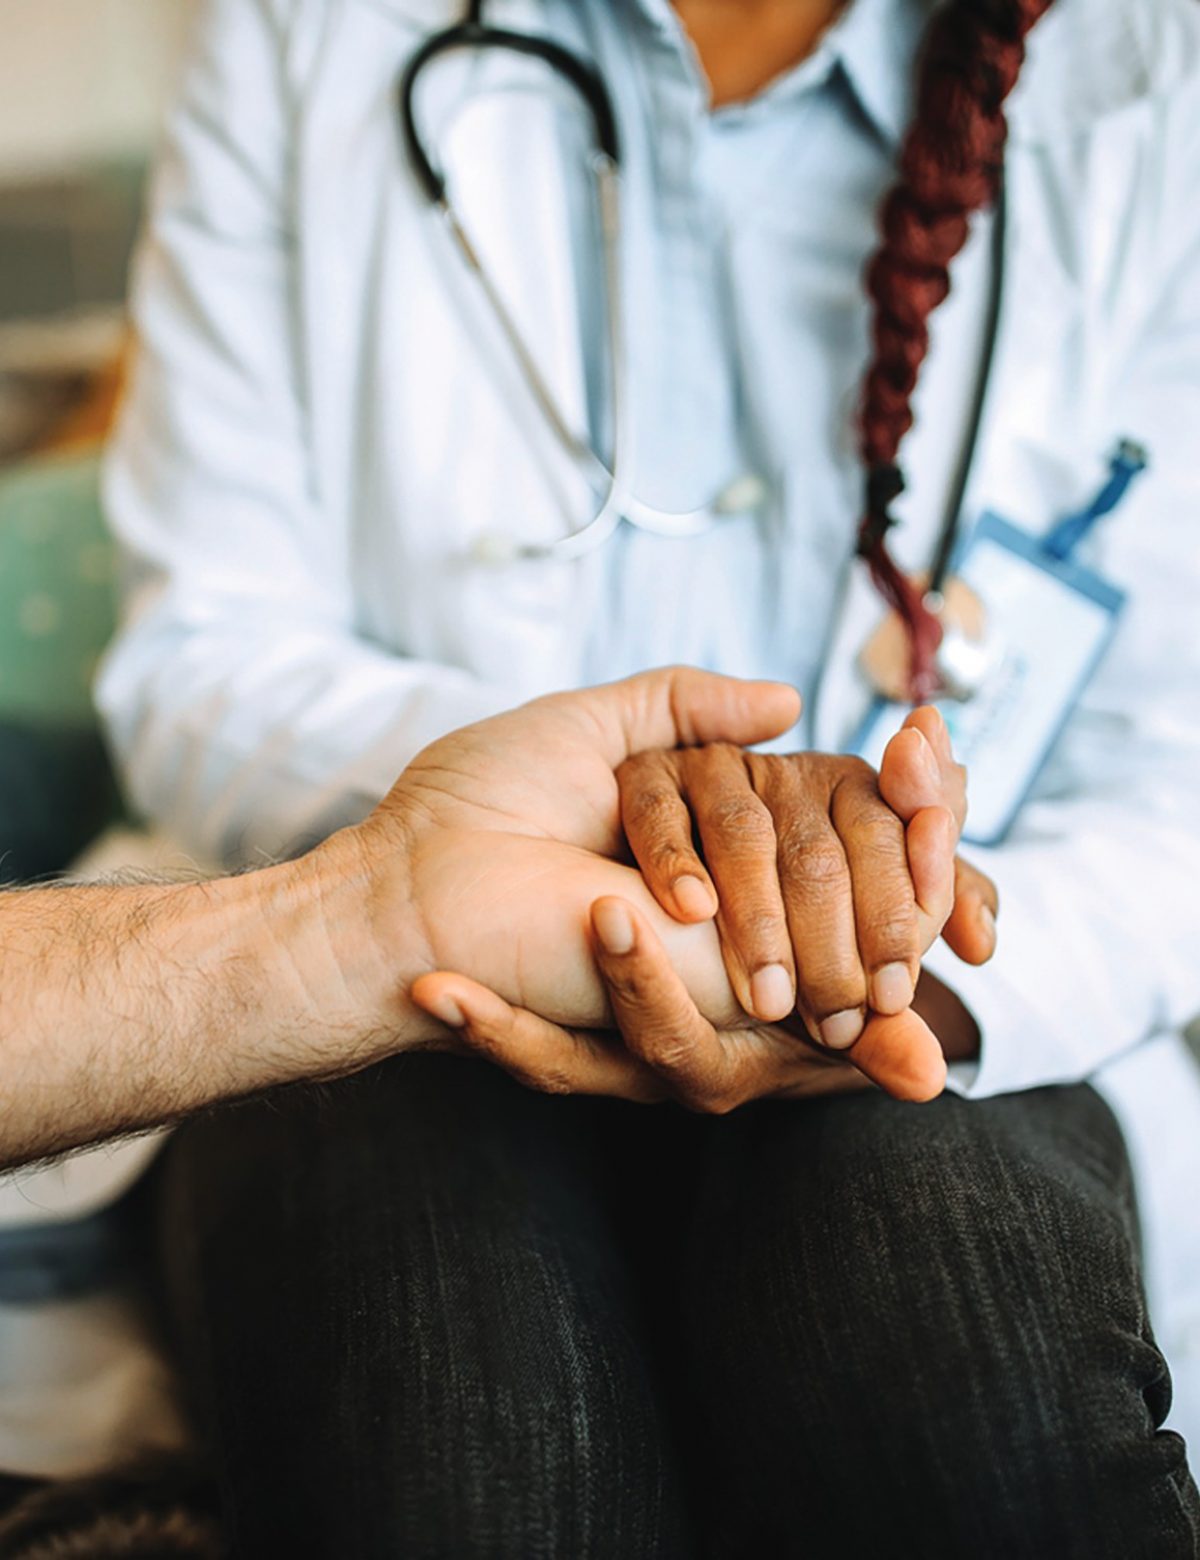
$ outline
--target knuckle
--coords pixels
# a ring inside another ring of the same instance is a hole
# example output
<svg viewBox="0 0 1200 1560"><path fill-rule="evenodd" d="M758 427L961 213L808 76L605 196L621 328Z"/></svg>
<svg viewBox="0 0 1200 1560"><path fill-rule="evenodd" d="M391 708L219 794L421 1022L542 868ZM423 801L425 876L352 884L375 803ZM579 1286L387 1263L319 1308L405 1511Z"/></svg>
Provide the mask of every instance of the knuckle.
<svg viewBox="0 0 1200 1560"><path fill-rule="evenodd" d="M484 1027L476 1023L470 1023L461 1033L470 1046L484 1058L500 1065L511 1071L515 1071L510 1062L509 1051L511 1036L506 1032L502 1033L493 1026Z"/></svg>
<svg viewBox="0 0 1200 1560"><path fill-rule="evenodd" d="M535 1069L522 1069L517 1075L526 1086L537 1092L550 1095L567 1095L573 1093L573 1085L569 1074L563 1069L543 1066Z"/></svg>
<svg viewBox="0 0 1200 1560"><path fill-rule="evenodd" d="M635 822L647 822L653 824L673 812L679 802L679 792L655 775L654 780L636 786L623 794L621 801L627 816Z"/></svg>
<svg viewBox="0 0 1200 1560"><path fill-rule="evenodd" d="M867 919L863 934L876 949L896 950L906 953L915 945L917 937L917 920L915 912L895 912Z"/></svg>
<svg viewBox="0 0 1200 1560"><path fill-rule="evenodd" d="M869 886L878 891L881 884L896 897L911 892L911 877L903 832L897 824L895 831L873 826L863 831L856 840L854 851L855 872L861 886Z"/></svg>
<svg viewBox="0 0 1200 1560"><path fill-rule="evenodd" d="M739 770L743 769L745 756L743 750L734 742L718 741L708 744L701 749L688 750L688 756L694 757L698 763L733 763Z"/></svg>
<svg viewBox="0 0 1200 1560"><path fill-rule="evenodd" d="M605 966L605 977L613 998L627 1008L652 1008L659 999L657 982L647 970L638 967L635 961L623 961L614 967Z"/></svg>
<svg viewBox="0 0 1200 1560"><path fill-rule="evenodd" d="M841 779L860 787L875 789L878 777L876 771L867 761L856 755L842 755L837 761Z"/></svg>
<svg viewBox="0 0 1200 1560"><path fill-rule="evenodd" d="M661 829L671 821L681 804L678 790L657 779L651 782L623 792L622 803L625 822L649 830Z"/></svg>
<svg viewBox="0 0 1200 1560"><path fill-rule="evenodd" d="M688 1109L702 1111L707 1110L707 1102L722 1093L721 1083L713 1068L699 1060L696 1048L685 1034L676 1029L665 1029L657 1032L643 1035L637 1048L646 1064L669 1082L674 1097Z"/></svg>
<svg viewBox="0 0 1200 1560"><path fill-rule="evenodd" d="M645 776L657 774L662 769L662 755L654 752L643 752L632 755L621 762L616 770L616 776L621 787L645 784Z"/></svg>
<svg viewBox="0 0 1200 1560"><path fill-rule="evenodd" d="M820 837L814 830L809 820L792 816L776 824L778 854L781 861L791 864L798 863L818 844Z"/></svg>
<svg viewBox="0 0 1200 1560"><path fill-rule="evenodd" d="M842 884L848 878L848 867L844 851L837 840L828 836L823 836L815 839L811 838L795 858L794 864L801 872L807 881L819 887L830 887Z"/></svg>
<svg viewBox="0 0 1200 1560"><path fill-rule="evenodd" d="M711 1084L689 1090L683 1102L692 1113L714 1116L728 1115L742 1103L740 1096L728 1085Z"/></svg>
<svg viewBox="0 0 1200 1560"><path fill-rule="evenodd" d="M871 793L860 792L840 801L845 813L839 811L839 817L844 817L846 826L869 841L876 838L892 841L903 838L904 827L899 817L887 804L877 792Z"/></svg>
<svg viewBox="0 0 1200 1560"><path fill-rule="evenodd" d="M644 1037L641 1048L646 1059L656 1070L677 1078L686 1077L694 1068L695 1060L694 1049L685 1038L673 1032L654 1034Z"/></svg>
<svg viewBox="0 0 1200 1560"><path fill-rule="evenodd" d="M752 792L728 792L715 800L709 811L710 822L720 833L730 836L747 845L774 843L773 823L767 809Z"/></svg>
<svg viewBox="0 0 1200 1560"><path fill-rule="evenodd" d="M693 852L674 841L666 839L658 839L650 843L641 866L655 876L663 879L672 880L684 873L696 871L696 859Z"/></svg>
<svg viewBox="0 0 1200 1560"><path fill-rule="evenodd" d="M741 910L729 917L734 924L738 941L755 947L772 949L782 940L786 939L787 927L786 919L782 909L775 909L765 905L757 904Z"/></svg>
<svg viewBox="0 0 1200 1560"><path fill-rule="evenodd" d="M805 762L807 755L791 755L748 753L745 757L746 771L754 793L768 803L795 795L805 787Z"/></svg>

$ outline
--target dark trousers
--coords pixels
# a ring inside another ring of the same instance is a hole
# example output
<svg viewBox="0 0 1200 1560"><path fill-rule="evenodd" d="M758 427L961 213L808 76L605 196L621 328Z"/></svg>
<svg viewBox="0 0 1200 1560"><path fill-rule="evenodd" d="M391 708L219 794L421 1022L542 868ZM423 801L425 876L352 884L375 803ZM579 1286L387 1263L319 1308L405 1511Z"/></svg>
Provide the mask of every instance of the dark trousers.
<svg viewBox="0 0 1200 1560"><path fill-rule="evenodd" d="M706 1555L751 1560L954 1556L969 1560L1169 1560L1200 1555L1200 1508L1180 1437L1160 1431L1171 1388L1145 1314L1130 1171L1116 1121L1091 1088L1053 1089L977 1103L897 1104L877 1094L749 1107L727 1118L528 1093L483 1063L426 1055L405 1057L335 1086L296 1091L195 1122L176 1138L163 1171L165 1251L177 1322L219 1473L236 1552L247 1560L665 1560Z"/></svg>

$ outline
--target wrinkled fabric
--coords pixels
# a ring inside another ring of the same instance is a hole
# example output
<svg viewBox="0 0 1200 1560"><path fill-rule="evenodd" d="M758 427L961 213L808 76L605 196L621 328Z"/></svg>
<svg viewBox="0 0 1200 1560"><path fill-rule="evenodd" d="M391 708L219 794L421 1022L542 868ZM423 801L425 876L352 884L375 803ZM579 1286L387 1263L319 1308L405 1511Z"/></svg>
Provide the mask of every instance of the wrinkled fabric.
<svg viewBox="0 0 1200 1560"><path fill-rule="evenodd" d="M325 1089L296 1091L187 1126L167 1150L162 1213L166 1270L198 1410L216 1454L235 1554L392 1560L682 1560L686 1557L885 1556L895 1560L1191 1560L1200 1553L1200 1507L1180 1437L1162 1429L1171 1383L1146 1315L1130 1169L1114 1117L1087 1086L912 1108L877 1094L752 1106L721 1120L615 1102L536 1096L483 1062L413 1055Z"/></svg>

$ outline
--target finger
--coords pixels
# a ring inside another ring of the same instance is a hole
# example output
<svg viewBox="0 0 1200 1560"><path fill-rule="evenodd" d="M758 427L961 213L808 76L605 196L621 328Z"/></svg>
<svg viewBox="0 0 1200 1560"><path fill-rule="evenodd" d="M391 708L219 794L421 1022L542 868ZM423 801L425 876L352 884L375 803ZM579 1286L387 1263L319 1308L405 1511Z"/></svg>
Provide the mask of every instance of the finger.
<svg viewBox="0 0 1200 1560"><path fill-rule="evenodd" d="M966 819L966 770L954 762L945 723L939 712L928 706L911 712L901 730L889 742L881 762L879 779L881 794L906 824L923 807L944 806L950 810L960 831Z"/></svg>
<svg viewBox="0 0 1200 1560"><path fill-rule="evenodd" d="M795 969L791 941L778 872L776 834L770 811L753 789L744 753L726 746L711 746L682 754L687 796L719 902L717 921L725 964L736 998L745 1010L766 1022L776 1022L792 1012L796 1001Z"/></svg>
<svg viewBox="0 0 1200 1560"><path fill-rule="evenodd" d="M955 854L958 838L958 829L950 812L944 807L922 809L914 815L905 832L908 863L914 893L920 916L920 949L923 954L941 932L953 908L955 897Z"/></svg>
<svg viewBox="0 0 1200 1560"><path fill-rule="evenodd" d="M691 814L682 794L678 754L658 751L635 755L617 770L623 825L629 846L647 884L659 904L670 915L681 922L700 922L714 917L719 901L708 873L694 847Z"/></svg>
<svg viewBox="0 0 1200 1560"><path fill-rule="evenodd" d="M949 729L940 711L934 706L921 706L907 716L902 729L919 731L933 750L938 763L943 785L949 794L950 807L960 831L965 823L968 807L967 789L968 773L967 768L956 761Z"/></svg>
<svg viewBox="0 0 1200 1560"><path fill-rule="evenodd" d="M851 873L845 850L831 819L829 792L798 762L761 761L751 756L750 769L755 785L775 821L778 872L797 975L797 1003L813 1036L835 1050L851 1045L861 1032L868 996L867 983L859 953Z"/></svg>
<svg viewBox="0 0 1200 1560"><path fill-rule="evenodd" d="M604 1037L562 1029L530 1012L513 1007L489 989L465 977L444 971L420 977L410 990L415 1004L464 1038L471 1050L501 1067L528 1088L547 1093L601 1095L642 1102L661 1100L666 1092L654 1074L624 1048L606 1043Z"/></svg>
<svg viewBox="0 0 1200 1560"><path fill-rule="evenodd" d="M968 964L979 965L986 963L994 954L997 943L998 892L996 886L988 876L961 858L956 858L956 881L954 906L942 934L946 942L957 956Z"/></svg>
<svg viewBox="0 0 1200 1560"><path fill-rule="evenodd" d="M855 1065L863 1074L896 1099L920 1102L934 1099L944 1090L947 1074L946 1062L940 1045L929 1026L909 1008L901 1014L869 1017L861 1038L849 1054Z"/></svg>
<svg viewBox="0 0 1200 1560"><path fill-rule="evenodd" d="M911 1004L919 971L921 952L918 912L910 870L904 825L882 798L874 772L864 763L843 772L832 798L831 816L849 866L858 952L866 977L870 1006L879 1014L899 1014Z"/></svg>
<svg viewBox="0 0 1200 1560"><path fill-rule="evenodd" d="M949 731L944 718L935 705L923 705L909 712L902 725L902 729L918 729L934 749L940 764L949 765L955 763Z"/></svg>
<svg viewBox="0 0 1200 1560"><path fill-rule="evenodd" d="M671 1096L690 1108L718 1114L742 1102L743 1095L734 1096L722 1039L698 1010L652 929L623 899L608 897L594 903L591 916L597 965L606 984L616 1023L630 1052L658 1076Z"/></svg>
<svg viewBox="0 0 1200 1560"><path fill-rule="evenodd" d="M879 774L880 794L909 827L909 864L918 905L922 913L921 941L924 952L940 932L953 902L954 855L966 814L965 771L953 761L948 731L940 714L930 706L913 711L885 751ZM929 818L917 823L923 811L946 812L952 827L946 830Z"/></svg>
<svg viewBox="0 0 1200 1560"><path fill-rule="evenodd" d="M642 674L589 690L586 694L555 695L556 700L585 704L605 744L605 753L614 770L627 758L642 751L717 742L748 746L782 734L798 721L802 701L795 689L778 682L745 681L685 667L674 667Z"/></svg>

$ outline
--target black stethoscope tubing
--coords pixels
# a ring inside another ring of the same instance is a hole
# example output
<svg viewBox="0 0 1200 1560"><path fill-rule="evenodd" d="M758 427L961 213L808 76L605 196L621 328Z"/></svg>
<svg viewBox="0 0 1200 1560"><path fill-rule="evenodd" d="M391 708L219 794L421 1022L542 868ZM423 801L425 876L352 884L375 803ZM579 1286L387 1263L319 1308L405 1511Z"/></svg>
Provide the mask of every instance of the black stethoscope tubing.
<svg viewBox="0 0 1200 1560"><path fill-rule="evenodd" d="M1002 175L993 214L989 294L979 369L966 431L930 568L929 590L940 594L954 559L961 533L963 506L975 465L992 378L1004 302L1008 227L1008 198L1006 185Z"/></svg>
<svg viewBox="0 0 1200 1560"><path fill-rule="evenodd" d="M592 119L597 150L609 159L615 168L620 168L620 144L611 97L597 69L552 40L485 25L482 20L482 0L472 0L465 21L431 36L415 53L402 72L397 88L397 103L404 142L412 168L431 204L446 205L446 179L427 152L417 121L415 99L419 79L426 66L441 55L463 49L478 51L496 49L538 59L568 82L584 101Z"/></svg>

